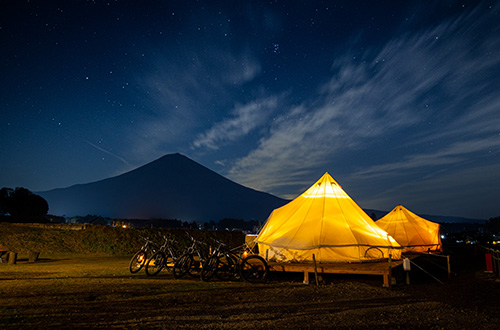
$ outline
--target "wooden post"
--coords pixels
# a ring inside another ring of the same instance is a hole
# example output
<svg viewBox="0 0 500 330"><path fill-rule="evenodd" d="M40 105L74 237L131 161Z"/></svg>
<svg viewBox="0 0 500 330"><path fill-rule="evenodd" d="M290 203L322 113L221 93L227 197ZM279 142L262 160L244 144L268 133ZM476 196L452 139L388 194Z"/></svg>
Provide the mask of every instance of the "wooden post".
<svg viewBox="0 0 500 330"><path fill-rule="evenodd" d="M28 262L34 262L38 261L38 260L40 253L40 252L29 251L29 255Z"/></svg>
<svg viewBox="0 0 500 330"><path fill-rule="evenodd" d="M496 273L498 272L496 258L496 251L492 249L491 251L492 259L493 272Z"/></svg>
<svg viewBox="0 0 500 330"><path fill-rule="evenodd" d="M491 251L490 256L491 254L492 264L492 269L493 273L497 273L498 271L496 259L496 251L492 249L489 251Z"/></svg>
<svg viewBox="0 0 500 330"><path fill-rule="evenodd" d="M448 278L449 280L451 277L451 272L450 257L449 255L446 256L447 260L447 264Z"/></svg>
<svg viewBox="0 0 500 330"><path fill-rule="evenodd" d="M389 275L387 274L383 274L383 287L389 287L389 281L390 283Z"/></svg>
<svg viewBox="0 0 500 330"><path fill-rule="evenodd" d="M17 253L15 252L9 252L8 264L11 265L16 264L17 262Z"/></svg>
<svg viewBox="0 0 500 330"><path fill-rule="evenodd" d="M391 291L392 287L392 254L389 254L388 263L389 268L388 281L388 287Z"/></svg>
<svg viewBox="0 0 500 330"><path fill-rule="evenodd" d="M315 256L315 254L313 254L312 257L313 257L314 267L315 279L316 285L318 288L319 284L318 279L317 268Z"/></svg>
<svg viewBox="0 0 500 330"><path fill-rule="evenodd" d="M498 266L496 267L497 271L497 273L499 280L500 278L500 250L494 252L494 263Z"/></svg>
<svg viewBox="0 0 500 330"><path fill-rule="evenodd" d="M309 272L306 270L304 270L304 277L303 284L309 284Z"/></svg>
<svg viewBox="0 0 500 330"><path fill-rule="evenodd" d="M499 265L497 261L498 258L497 251L492 249L491 252L492 263L493 273L496 274L500 274L499 268L498 267Z"/></svg>
<svg viewBox="0 0 500 330"><path fill-rule="evenodd" d="M500 251L495 251L494 253L495 257L495 261L497 274L499 274L500 276Z"/></svg>
<svg viewBox="0 0 500 330"><path fill-rule="evenodd" d="M406 274L406 284L409 285L410 285L410 276L411 266L411 262L409 258L405 258L404 260L403 258L403 268Z"/></svg>

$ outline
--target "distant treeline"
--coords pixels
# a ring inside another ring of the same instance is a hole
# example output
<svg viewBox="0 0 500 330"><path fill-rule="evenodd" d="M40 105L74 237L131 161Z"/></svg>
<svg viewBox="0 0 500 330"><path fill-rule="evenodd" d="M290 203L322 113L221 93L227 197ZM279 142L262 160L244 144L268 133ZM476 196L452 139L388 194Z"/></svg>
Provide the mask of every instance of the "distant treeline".
<svg viewBox="0 0 500 330"><path fill-rule="evenodd" d="M85 216L79 216L68 218L54 217L51 222L62 222L78 224L88 223L93 224L107 225L115 227L126 227L149 228L182 229L215 230L222 230L239 231L251 233L251 232L256 233L264 223L258 221L252 220L225 218L217 221L211 220L208 222L191 222L174 219L120 219L103 217L95 215L89 215Z"/></svg>
<svg viewBox="0 0 500 330"><path fill-rule="evenodd" d="M445 223L440 221L441 228L441 232L449 234L458 233L468 233L466 232L475 233L477 232L485 234L492 234L496 235L500 234L500 217L494 217L481 223L477 222L472 223L456 222L455 223L449 222Z"/></svg>

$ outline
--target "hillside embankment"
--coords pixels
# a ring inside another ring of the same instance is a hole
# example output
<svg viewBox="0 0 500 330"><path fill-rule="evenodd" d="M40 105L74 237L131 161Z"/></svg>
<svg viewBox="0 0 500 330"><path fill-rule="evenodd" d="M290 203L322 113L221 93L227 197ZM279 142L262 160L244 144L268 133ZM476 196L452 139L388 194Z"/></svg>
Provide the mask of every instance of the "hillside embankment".
<svg viewBox="0 0 500 330"><path fill-rule="evenodd" d="M231 246L237 246L244 243L244 234L236 231L207 231L179 229L131 228L113 227L100 225L80 224L76 225L64 224L28 224L0 223L0 250L15 252L22 254L32 251L44 253L105 253L117 255L134 254L144 243L143 237L147 237L160 245L163 241L163 235L176 240L180 246L186 246L189 239L186 231L195 238L202 241L210 242L212 238L218 239Z"/></svg>

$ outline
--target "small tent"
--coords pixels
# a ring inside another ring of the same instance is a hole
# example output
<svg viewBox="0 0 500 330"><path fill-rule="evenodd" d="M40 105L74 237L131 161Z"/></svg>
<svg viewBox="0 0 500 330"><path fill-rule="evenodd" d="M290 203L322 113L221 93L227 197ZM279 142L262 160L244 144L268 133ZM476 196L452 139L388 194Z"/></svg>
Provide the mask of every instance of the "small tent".
<svg viewBox="0 0 500 330"><path fill-rule="evenodd" d="M440 252L442 248L440 234L440 225L425 219L413 213L401 205L397 205L393 210L379 220L375 222L379 227L389 233L403 248L402 252L413 252L417 253Z"/></svg>
<svg viewBox="0 0 500 330"><path fill-rule="evenodd" d="M356 262L388 258L391 254L393 259L400 259L401 255L400 246L391 236L377 226L371 218L348 196L340 186L329 174L325 173L318 181L297 198L285 205L273 211L258 235L256 241L259 247L259 253L270 260L283 261L295 261L299 262L312 261L313 253L317 262Z"/></svg>

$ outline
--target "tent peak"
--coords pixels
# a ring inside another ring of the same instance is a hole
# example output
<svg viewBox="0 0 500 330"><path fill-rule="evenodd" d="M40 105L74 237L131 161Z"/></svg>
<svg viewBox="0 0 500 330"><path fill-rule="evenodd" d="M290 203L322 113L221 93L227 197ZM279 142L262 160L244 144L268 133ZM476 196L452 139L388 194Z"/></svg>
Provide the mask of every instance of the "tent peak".
<svg viewBox="0 0 500 330"><path fill-rule="evenodd" d="M322 181L327 180L335 182L335 181L331 175L327 172L326 171L323 175L318 181Z"/></svg>
<svg viewBox="0 0 500 330"><path fill-rule="evenodd" d="M316 182L310 189L314 187L314 186L319 187L321 187L323 183L327 183L332 184L340 188L342 188L340 184L335 181L331 175L327 172L325 172L325 174L319 179ZM334 189L336 189L335 187Z"/></svg>

